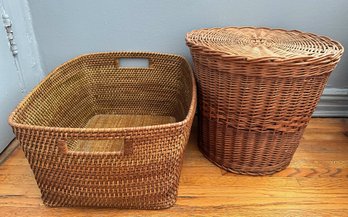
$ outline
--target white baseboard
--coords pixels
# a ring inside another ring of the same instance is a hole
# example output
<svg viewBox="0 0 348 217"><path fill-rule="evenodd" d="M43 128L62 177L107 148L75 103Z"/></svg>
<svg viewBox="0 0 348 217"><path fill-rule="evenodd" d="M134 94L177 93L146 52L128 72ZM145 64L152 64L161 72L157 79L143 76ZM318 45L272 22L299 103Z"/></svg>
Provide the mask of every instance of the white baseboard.
<svg viewBox="0 0 348 217"><path fill-rule="evenodd" d="M313 117L348 117L348 88L326 88L324 91L319 103L313 115Z"/></svg>

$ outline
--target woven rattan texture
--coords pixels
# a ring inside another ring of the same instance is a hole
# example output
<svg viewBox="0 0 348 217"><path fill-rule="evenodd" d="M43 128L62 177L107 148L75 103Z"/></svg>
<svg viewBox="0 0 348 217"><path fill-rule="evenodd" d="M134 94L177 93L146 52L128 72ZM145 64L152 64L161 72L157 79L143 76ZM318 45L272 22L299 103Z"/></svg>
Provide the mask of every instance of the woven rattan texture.
<svg viewBox="0 0 348 217"><path fill-rule="evenodd" d="M160 209L172 206L176 200L184 149L188 139L196 104L196 93L193 75L187 62L180 56L152 53L123 52L119 53L97 53L78 57L62 65L50 73L48 77L25 98L11 115L9 120L30 164L41 192L44 203L49 206L87 206L150 209ZM149 60L149 68L119 68L119 58L144 58ZM137 117L133 119L127 117L127 121L133 120L138 123L131 123L116 126L109 121L116 121L117 116L133 116ZM153 118L154 121L147 121L148 125L144 126L144 118L139 125L139 115ZM169 116L166 123L156 120L155 116ZM107 126L99 127L100 122L106 122ZM110 148L101 148L102 144ZM82 147L84 140L87 147Z"/></svg>
<svg viewBox="0 0 348 217"><path fill-rule="evenodd" d="M319 37L310 33L304 33L295 30L290 31L279 29L244 27L228 27L224 28L215 28L195 30L191 32L187 35L187 44L191 47L202 49L211 54L226 56L241 60L246 60L254 62L287 62L291 63L295 61L303 61L306 59L312 61L322 61L328 58L336 59L340 57L342 53L342 46L338 43L326 37Z"/></svg>
<svg viewBox="0 0 348 217"><path fill-rule="evenodd" d="M304 130L318 102L330 74L334 69L343 52L343 47L338 43L327 38L297 31L274 30L266 28L238 27L195 30L187 34L186 40L192 54L198 86L201 137L199 144L201 150L208 159L226 170L242 174L259 175L271 174L283 169L288 165L297 147Z"/></svg>
<svg viewBox="0 0 348 217"><path fill-rule="evenodd" d="M170 116L164 116L142 115L96 115L91 118L86 125L85 128L123 128L132 127L149 126L165 124L171 123L175 123L175 118ZM124 143L124 139L115 139L111 140L72 140L67 143L68 149L75 151L101 152L106 152L117 151L121 152L125 150Z"/></svg>

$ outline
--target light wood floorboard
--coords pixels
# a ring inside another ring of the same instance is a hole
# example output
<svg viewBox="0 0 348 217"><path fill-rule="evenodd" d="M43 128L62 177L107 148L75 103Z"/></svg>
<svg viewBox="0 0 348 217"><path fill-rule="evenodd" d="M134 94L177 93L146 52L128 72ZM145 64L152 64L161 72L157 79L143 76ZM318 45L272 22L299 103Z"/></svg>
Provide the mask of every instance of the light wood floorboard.
<svg viewBox="0 0 348 217"><path fill-rule="evenodd" d="M40 196L40 192L36 185L33 175L21 149L17 148L13 153L0 167L0 216L12 216L341 216L348 216L348 119L332 118L313 118L305 132L300 145L289 167L285 170L271 176L259 177L243 176L226 172L215 166L203 157L198 150L196 142L197 134L197 127L195 122L189 143L186 150L179 191L178 201L175 206L169 209L157 211L78 208L48 208L43 205Z"/></svg>

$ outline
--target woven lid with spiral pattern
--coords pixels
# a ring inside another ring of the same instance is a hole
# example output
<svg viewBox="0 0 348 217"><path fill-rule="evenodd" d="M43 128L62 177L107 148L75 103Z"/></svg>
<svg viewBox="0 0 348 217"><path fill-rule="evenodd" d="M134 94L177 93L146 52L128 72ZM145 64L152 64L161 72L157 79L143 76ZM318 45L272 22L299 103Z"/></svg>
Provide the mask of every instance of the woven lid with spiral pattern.
<svg viewBox="0 0 348 217"><path fill-rule="evenodd" d="M186 39L188 46L192 49L200 49L205 51L210 54L220 55L223 57L229 57L253 61L257 60L260 61L266 60L277 61L299 60L306 61L319 61L327 58L331 58L335 59L340 58L343 52L343 48L341 44L326 37L322 36L318 36L311 33L305 33L295 30L290 31L279 29L260 28L250 27L227 27L223 28L214 28L195 30L187 34Z"/></svg>

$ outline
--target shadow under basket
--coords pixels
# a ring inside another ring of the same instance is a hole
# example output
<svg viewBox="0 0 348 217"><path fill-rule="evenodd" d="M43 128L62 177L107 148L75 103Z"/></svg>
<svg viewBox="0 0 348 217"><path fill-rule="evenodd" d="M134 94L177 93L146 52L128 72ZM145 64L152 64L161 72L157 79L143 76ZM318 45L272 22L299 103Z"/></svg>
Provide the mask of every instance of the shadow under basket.
<svg viewBox="0 0 348 217"><path fill-rule="evenodd" d="M9 120L33 171L45 205L50 206L73 206L106 207L146 209L159 209L171 207L176 201L184 150L188 140L196 105L196 88L192 72L186 60L179 56L166 54L131 52L109 52L84 55L69 61L51 72L19 105L11 115ZM121 67L120 62L123 59L134 61L140 59L148 61L148 66L134 67Z"/></svg>

